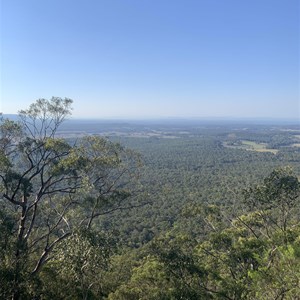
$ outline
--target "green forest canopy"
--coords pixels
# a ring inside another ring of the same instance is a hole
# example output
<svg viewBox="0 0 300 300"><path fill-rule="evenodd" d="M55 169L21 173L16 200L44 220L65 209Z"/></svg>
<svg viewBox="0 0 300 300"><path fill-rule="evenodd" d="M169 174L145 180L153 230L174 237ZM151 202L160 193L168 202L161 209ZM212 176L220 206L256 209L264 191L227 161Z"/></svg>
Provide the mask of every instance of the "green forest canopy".
<svg viewBox="0 0 300 300"><path fill-rule="evenodd" d="M94 133L77 139L59 134L65 118L71 113L72 100L54 97L50 100L39 99L26 110L21 110L18 122L2 118L0 129L0 180L0 242L1 246L0 295L3 299L233 299L298 299L300 274L299 203L300 188L298 179L300 156L299 149L294 146L297 136L293 131L262 127L235 131L228 127L205 127L184 131L173 128L155 129L161 134L139 136L113 134L110 140ZM241 146L244 140L251 141L277 151L266 152L250 151Z"/></svg>

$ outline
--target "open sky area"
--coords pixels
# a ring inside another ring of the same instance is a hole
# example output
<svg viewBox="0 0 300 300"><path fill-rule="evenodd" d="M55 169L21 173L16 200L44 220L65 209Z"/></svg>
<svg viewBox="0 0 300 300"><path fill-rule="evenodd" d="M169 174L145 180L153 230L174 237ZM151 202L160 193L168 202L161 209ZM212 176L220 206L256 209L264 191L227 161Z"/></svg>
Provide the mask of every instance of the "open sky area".
<svg viewBox="0 0 300 300"><path fill-rule="evenodd" d="M300 117L299 81L299 0L115 0L53 0L49 1L33 0L1 0L1 111L5 113L15 113L39 98L66 97L74 100L73 116L85 118L163 118L167 117L184 118L212 117L231 118L273 118L296 119Z"/></svg>

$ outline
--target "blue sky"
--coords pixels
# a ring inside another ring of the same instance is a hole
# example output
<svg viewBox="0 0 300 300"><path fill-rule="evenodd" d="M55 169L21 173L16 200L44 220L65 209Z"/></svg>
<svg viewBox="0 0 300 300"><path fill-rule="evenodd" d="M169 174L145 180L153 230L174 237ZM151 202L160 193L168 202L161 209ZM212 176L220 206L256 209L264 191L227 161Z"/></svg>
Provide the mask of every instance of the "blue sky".
<svg viewBox="0 0 300 300"><path fill-rule="evenodd" d="M74 102L74 117L108 118L217 117L268 118L300 118L299 95L299 0L293 0L135 0L48 0L1 0L1 112L14 113L26 107L36 99L56 96L72 98Z"/></svg>

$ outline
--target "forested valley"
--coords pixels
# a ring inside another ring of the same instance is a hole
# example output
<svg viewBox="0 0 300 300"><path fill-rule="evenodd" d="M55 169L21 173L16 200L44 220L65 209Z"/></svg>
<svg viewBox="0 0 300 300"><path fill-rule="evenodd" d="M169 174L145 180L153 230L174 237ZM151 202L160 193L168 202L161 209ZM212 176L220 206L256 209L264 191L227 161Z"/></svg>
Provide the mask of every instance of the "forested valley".
<svg viewBox="0 0 300 300"><path fill-rule="evenodd" d="M300 299L300 124L235 121L201 121L167 120L126 122L120 121L111 122L66 120L71 112L72 100L53 97L49 100L39 99L26 110L21 110L18 118L1 117L0 132L0 299L108 299L112 300L201 299Z"/></svg>

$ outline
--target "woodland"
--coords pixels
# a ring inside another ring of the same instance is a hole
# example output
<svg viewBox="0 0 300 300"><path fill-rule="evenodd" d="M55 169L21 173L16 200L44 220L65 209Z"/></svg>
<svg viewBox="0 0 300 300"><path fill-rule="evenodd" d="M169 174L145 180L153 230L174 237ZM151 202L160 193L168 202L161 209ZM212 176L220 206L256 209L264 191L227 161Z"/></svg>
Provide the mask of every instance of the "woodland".
<svg viewBox="0 0 300 300"><path fill-rule="evenodd" d="M24 110L20 110L18 118L14 119L2 116L0 124L0 299L106 299L110 300L227 299L233 300L246 299L300 299L300 129L298 124L217 123L173 122L128 124L120 123L96 125L92 123L75 124L67 120L72 110L72 99L54 97L49 100L39 99Z"/></svg>

